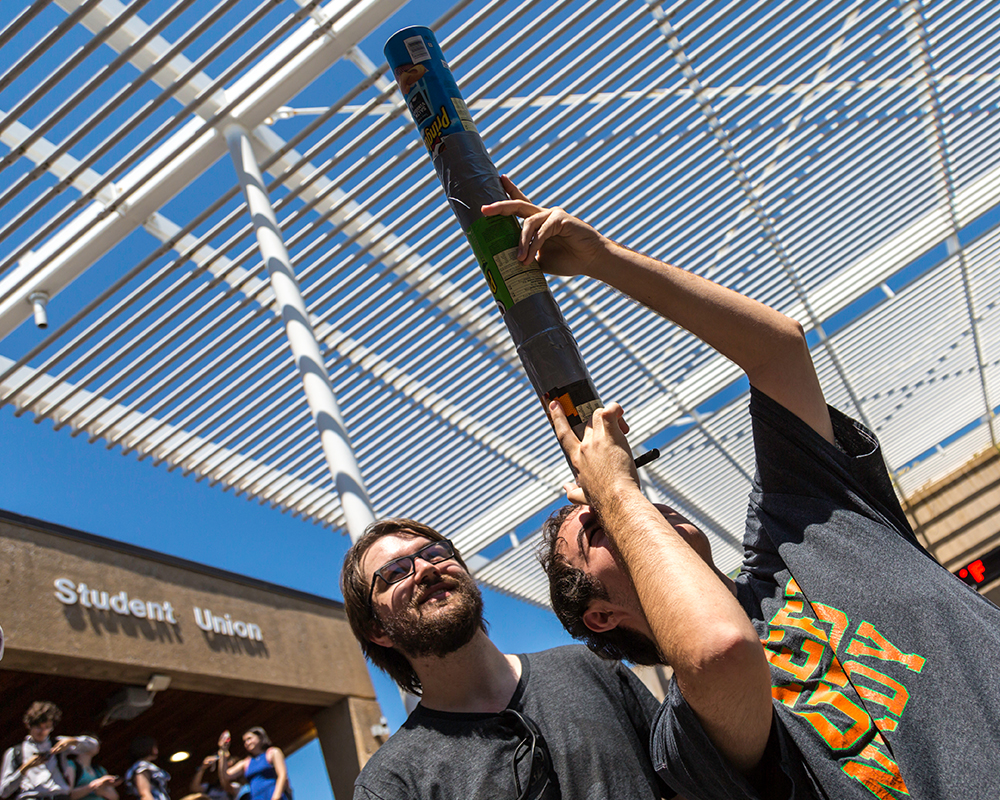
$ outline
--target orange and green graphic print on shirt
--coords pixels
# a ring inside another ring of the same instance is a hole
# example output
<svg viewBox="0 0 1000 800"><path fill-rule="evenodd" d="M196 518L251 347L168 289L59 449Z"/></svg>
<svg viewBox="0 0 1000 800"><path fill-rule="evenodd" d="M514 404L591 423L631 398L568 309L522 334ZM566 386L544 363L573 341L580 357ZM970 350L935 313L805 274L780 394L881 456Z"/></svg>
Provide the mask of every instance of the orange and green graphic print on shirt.
<svg viewBox="0 0 1000 800"><path fill-rule="evenodd" d="M809 724L838 761L843 772L883 800L910 796L897 764L893 759L881 733L895 730L904 715L909 693L905 686L879 669L886 662L895 662L918 674L923 669L925 658L903 652L865 620L853 626L844 612L818 603L809 604L795 580L790 578L784 590L784 605L771 617L767 639L762 641L772 672L772 694L777 700ZM838 652L849 658L843 664Z"/></svg>

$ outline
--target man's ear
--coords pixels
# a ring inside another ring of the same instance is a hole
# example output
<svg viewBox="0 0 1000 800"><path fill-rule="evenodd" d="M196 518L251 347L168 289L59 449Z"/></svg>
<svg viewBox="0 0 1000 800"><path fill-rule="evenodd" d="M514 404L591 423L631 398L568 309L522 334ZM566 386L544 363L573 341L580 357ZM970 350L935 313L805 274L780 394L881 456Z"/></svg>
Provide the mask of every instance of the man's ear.
<svg viewBox="0 0 1000 800"><path fill-rule="evenodd" d="M606 600L600 599L591 601L583 616L583 621L587 628L596 633L603 633L613 629L619 625L620 617L616 612L616 607Z"/></svg>
<svg viewBox="0 0 1000 800"><path fill-rule="evenodd" d="M394 647L394 642L386 635L382 626L374 622L371 632L367 637L370 642L385 647L390 648Z"/></svg>

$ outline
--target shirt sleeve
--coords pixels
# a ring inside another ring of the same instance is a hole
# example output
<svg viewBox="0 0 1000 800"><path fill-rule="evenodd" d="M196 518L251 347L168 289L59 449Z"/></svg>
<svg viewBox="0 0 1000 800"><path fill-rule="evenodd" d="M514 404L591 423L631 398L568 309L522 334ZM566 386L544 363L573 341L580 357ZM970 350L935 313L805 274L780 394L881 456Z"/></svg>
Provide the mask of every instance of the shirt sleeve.
<svg viewBox="0 0 1000 800"><path fill-rule="evenodd" d="M654 766L658 772L677 792L690 800L761 800L760 796L745 776L736 769L716 748L705 732L699 720L682 695L676 681L672 679L669 683L666 700L660 708L653 729L651 753Z"/></svg>
<svg viewBox="0 0 1000 800"><path fill-rule="evenodd" d="M862 424L833 408L829 408L836 444L829 443L800 419L759 390L751 389L751 409L756 464L755 491L758 500L785 495L823 499L835 504L837 508L850 509L876 517L922 550L912 531L889 479L877 437Z"/></svg>
<svg viewBox="0 0 1000 800"><path fill-rule="evenodd" d="M383 800L380 796L375 794L363 786L356 783L354 789L353 800Z"/></svg>
<svg viewBox="0 0 1000 800"><path fill-rule="evenodd" d="M659 710L659 703L635 672L619 662L615 667L621 681L624 706L641 741L650 742L654 723ZM668 799L677 797L676 792L667 785L659 775L657 775L661 796Z"/></svg>
<svg viewBox="0 0 1000 800"><path fill-rule="evenodd" d="M7 749L3 757L2 771L0 771L0 797L6 798L14 794L19 786L22 778L13 768L14 754L14 747Z"/></svg>

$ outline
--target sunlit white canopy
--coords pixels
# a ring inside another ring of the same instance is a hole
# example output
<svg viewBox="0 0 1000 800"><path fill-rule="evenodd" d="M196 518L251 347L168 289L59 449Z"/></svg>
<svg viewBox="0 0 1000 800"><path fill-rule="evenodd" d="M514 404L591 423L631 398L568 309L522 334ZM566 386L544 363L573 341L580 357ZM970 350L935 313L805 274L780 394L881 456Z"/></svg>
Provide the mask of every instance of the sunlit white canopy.
<svg viewBox="0 0 1000 800"><path fill-rule="evenodd" d="M401 1L38 0L0 6L0 402L103 444L341 531L344 518L289 349L222 131L235 123L250 132L375 514L414 516L452 535L487 584L539 604L548 596L533 554L540 519L559 502L567 467L384 63L381 47L393 30L420 19L434 27L496 164L539 202L568 208L620 242L710 277L799 318L807 330L828 400L877 431L902 497L996 445L998 314L1000 5L986 0L927 2L461 2L453 8ZM649 493L673 504L707 530L722 568L736 565L753 460L742 373L689 336L605 288L580 279L550 282L603 396L627 408L635 450L658 446L665 455L643 473ZM45 306L49 328L37 330L31 313Z"/></svg>

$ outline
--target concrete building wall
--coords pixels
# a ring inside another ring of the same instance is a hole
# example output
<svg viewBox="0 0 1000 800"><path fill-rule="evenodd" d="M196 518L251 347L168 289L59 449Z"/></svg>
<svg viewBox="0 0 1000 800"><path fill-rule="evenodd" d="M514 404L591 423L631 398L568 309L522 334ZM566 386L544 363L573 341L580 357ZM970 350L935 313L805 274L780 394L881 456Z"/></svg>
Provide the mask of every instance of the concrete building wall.
<svg viewBox="0 0 1000 800"><path fill-rule="evenodd" d="M70 670L82 677L113 678L157 672L171 674L174 687L208 692L224 678L229 693L293 702L329 705L346 695L374 699L374 693L364 663L339 604L202 571L177 560L171 562L101 544L100 540L76 538L0 520L0 574L8 652L5 667Z"/></svg>
<svg viewBox="0 0 1000 800"><path fill-rule="evenodd" d="M340 603L0 511L0 599L7 648L0 669L25 690L17 697L19 715L32 697L30 674L76 683L68 695L87 693L87 686L101 686L102 696L84 699L90 726L97 726L106 695L121 687L145 687L153 675L169 677L169 690L157 693L156 701L135 720L139 727L156 729L157 715L165 715L163 725L184 732L197 752L211 752L218 734L218 720L205 713L205 694L216 695L251 721L257 712L287 721L291 739L278 743L291 750L318 736L337 798L349 797L357 773L380 743L380 711L360 648L354 639ZM101 730L113 741L133 726L127 720Z"/></svg>
<svg viewBox="0 0 1000 800"><path fill-rule="evenodd" d="M1000 455L992 449L981 454L952 475L921 490L908 498L907 509L909 518L918 536L936 559L953 572L984 554L1000 544ZM996 602L1000 597L1000 580L981 586L980 591Z"/></svg>

